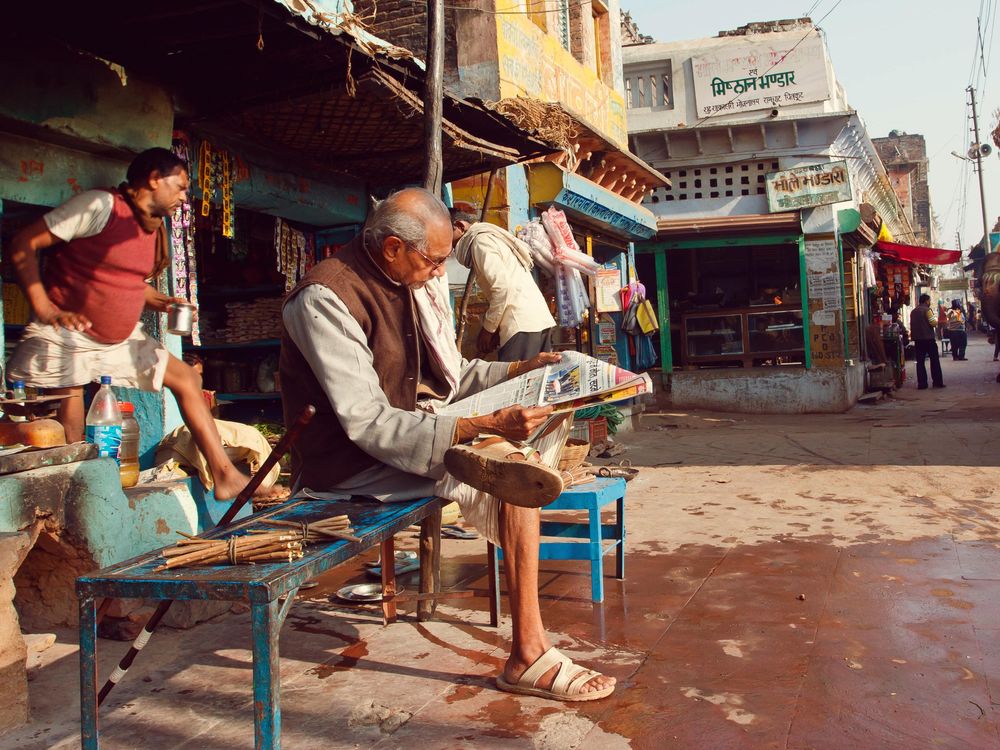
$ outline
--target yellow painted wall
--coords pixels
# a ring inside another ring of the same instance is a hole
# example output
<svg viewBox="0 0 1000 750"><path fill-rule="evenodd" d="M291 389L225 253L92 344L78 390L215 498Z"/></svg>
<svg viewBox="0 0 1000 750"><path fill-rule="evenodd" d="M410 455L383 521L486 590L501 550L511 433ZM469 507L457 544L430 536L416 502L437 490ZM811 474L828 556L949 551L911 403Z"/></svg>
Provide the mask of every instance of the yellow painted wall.
<svg viewBox="0 0 1000 750"><path fill-rule="evenodd" d="M489 172L451 182L453 205L460 210L479 215L482 209L488 182ZM508 229L509 215L509 202L504 170L501 170L495 178L489 207L485 217L486 221Z"/></svg>
<svg viewBox="0 0 1000 750"><path fill-rule="evenodd" d="M626 110L623 98L599 78L596 73L583 66L553 37L540 30L527 15L498 15L496 15L501 99L519 96L528 96L545 101L562 103L570 110L622 148L627 148Z"/></svg>

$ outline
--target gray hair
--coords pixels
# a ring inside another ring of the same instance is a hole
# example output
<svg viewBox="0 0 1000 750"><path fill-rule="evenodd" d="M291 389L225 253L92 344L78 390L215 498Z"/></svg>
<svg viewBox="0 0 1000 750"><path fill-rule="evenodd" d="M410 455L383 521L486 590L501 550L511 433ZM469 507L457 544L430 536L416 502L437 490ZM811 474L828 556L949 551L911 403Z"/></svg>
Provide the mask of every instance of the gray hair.
<svg viewBox="0 0 1000 750"><path fill-rule="evenodd" d="M365 223L363 234L364 245L369 251L380 250L388 237L395 236L408 245L422 251L427 250L427 227L436 220L451 225L450 215L444 203L431 192L419 187L412 187L398 191L377 204Z"/></svg>

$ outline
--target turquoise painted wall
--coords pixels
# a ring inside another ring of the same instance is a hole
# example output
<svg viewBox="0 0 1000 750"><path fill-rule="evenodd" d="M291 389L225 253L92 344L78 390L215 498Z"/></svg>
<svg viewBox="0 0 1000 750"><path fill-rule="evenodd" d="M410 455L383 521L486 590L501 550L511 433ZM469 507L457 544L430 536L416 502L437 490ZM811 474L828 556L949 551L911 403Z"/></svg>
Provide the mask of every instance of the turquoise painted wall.
<svg viewBox="0 0 1000 750"><path fill-rule="evenodd" d="M527 177L525 169L522 165L513 165L506 168L506 181L509 209L509 228L512 232L518 225L526 225L531 219L529 190Z"/></svg>
<svg viewBox="0 0 1000 750"><path fill-rule="evenodd" d="M362 182L348 177L336 179L328 176L318 179L309 175L311 166L303 163L293 172L288 164L276 162L273 156L253 149L236 149L223 142L209 137L209 143L219 148L227 148L236 160L236 181L232 187L235 206L321 227L363 223L366 217L368 204L366 187ZM192 197L199 200L202 194L197 178L199 134L194 133L191 138L195 144L191 155Z"/></svg>
<svg viewBox="0 0 1000 750"><path fill-rule="evenodd" d="M162 483L122 491L117 465L111 459L97 459L0 477L0 533L22 529L34 522L36 508L51 511L58 524L73 531L75 537L84 544L98 566L104 567L175 542L178 530L191 534L202 533L215 525L230 506L230 502L220 502L205 494L199 482L191 479ZM249 515L248 505L237 517Z"/></svg>
<svg viewBox="0 0 1000 750"><path fill-rule="evenodd" d="M94 151L120 150L124 152L137 152L154 145L170 147L174 118L172 101L167 91L133 76L95 57L44 42L44 35L32 35L23 45L7 44L0 47L0 114L60 138L91 144Z"/></svg>
<svg viewBox="0 0 1000 750"><path fill-rule="evenodd" d="M10 200L42 206L53 207L62 203L83 190L95 187L110 187L118 184L124 179L129 159L103 156L67 147L0 132L0 199Z"/></svg>

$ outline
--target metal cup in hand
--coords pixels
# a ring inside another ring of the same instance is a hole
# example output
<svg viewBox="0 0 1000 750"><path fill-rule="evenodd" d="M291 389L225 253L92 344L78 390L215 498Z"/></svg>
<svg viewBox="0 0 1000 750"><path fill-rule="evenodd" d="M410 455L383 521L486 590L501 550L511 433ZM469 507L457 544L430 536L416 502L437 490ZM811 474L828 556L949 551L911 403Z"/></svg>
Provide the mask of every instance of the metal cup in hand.
<svg viewBox="0 0 1000 750"><path fill-rule="evenodd" d="M167 313L168 317L167 328L168 333L181 336L192 334L194 317L195 306L187 303L172 303L168 306Z"/></svg>

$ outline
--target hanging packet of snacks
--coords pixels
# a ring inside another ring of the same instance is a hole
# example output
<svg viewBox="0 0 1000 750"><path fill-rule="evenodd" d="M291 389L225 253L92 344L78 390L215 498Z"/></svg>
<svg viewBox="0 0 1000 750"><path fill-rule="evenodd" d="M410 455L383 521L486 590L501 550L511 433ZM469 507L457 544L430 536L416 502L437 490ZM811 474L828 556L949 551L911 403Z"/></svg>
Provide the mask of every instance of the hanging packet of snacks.
<svg viewBox="0 0 1000 750"><path fill-rule="evenodd" d="M218 185L221 201L221 233L226 238L233 239L235 235L235 221L233 191L235 179L236 161L227 150L214 148L208 140L203 140L199 147L198 182L202 195L200 202L200 215L207 218L211 212L211 204Z"/></svg>
<svg viewBox="0 0 1000 750"><path fill-rule="evenodd" d="M171 254L171 262L174 285L174 296L184 298L197 308L198 302L198 290L195 245L195 218L191 203L184 201L175 211L170 218ZM177 137L172 148L173 153L190 165L189 144L185 138ZM192 343L197 346L201 344L200 327L197 318L192 323Z"/></svg>
<svg viewBox="0 0 1000 750"><path fill-rule="evenodd" d="M285 292L290 291L312 266L314 262L314 238L307 234L288 225L285 221L276 217L274 238L277 266L277 270L285 276Z"/></svg>
<svg viewBox="0 0 1000 750"><path fill-rule="evenodd" d="M551 208L541 214L541 223L552 245L554 261L557 265L557 303L560 325L567 327L576 327L582 324L584 314L590 305L590 300L580 272L594 276L601 267L593 259L580 251L563 212L557 209Z"/></svg>
<svg viewBox="0 0 1000 750"><path fill-rule="evenodd" d="M538 218L531 220L527 225L519 229L516 235L526 243L531 251L533 261L538 265L543 268L551 275L555 276L557 262L554 257L552 243Z"/></svg>

